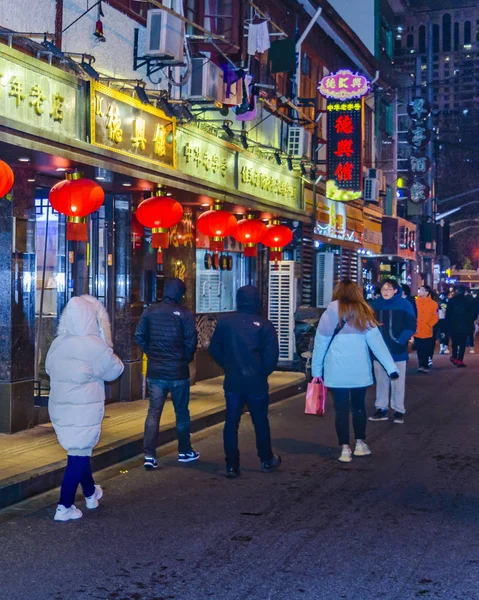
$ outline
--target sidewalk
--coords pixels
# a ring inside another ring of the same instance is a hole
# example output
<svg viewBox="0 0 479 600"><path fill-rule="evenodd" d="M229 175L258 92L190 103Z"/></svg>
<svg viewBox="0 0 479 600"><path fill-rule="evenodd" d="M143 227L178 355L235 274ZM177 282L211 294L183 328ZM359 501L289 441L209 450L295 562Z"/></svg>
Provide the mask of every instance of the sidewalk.
<svg viewBox="0 0 479 600"><path fill-rule="evenodd" d="M49 423L12 435L0 434L0 509L60 485L65 465L65 452L59 445L52 427ZM140 454L143 449L143 430L148 404L147 399L125 403L118 403L107 406L100 442L94 451L92 459L93 470L97 471ZM192 433L224 421L223 377L219 377L199 383L191 388L190 410L192 423ZM276 402L293 395L304 388L304 377L303 373L285 372L275 372L270 378L270 390L271 402ZM172 403L168 400L163 411L160 441L161 445L171 442L176 437L174 413Z"/></svg>

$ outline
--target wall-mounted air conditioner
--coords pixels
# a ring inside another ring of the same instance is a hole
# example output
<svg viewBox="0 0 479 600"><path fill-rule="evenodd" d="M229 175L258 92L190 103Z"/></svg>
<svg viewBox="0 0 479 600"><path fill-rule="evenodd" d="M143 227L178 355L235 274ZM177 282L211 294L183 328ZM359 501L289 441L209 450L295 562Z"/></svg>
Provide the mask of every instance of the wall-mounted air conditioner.
<svg viewBox="0 0 479 600"><path fill-rule="evenodd" d="M304 127L290 126L288 130L287 147L287 154L291 157L298 158L302 158L307 152L306 144L307 138Z"/></svg>
<svg viewBox="0 0 479 600"><path fill-rule="evenodd" d="M364 180L364 184L363 197L365 202L377 202L379 199L379 180L375 178L366 177Z"/></svg>
<svg viewBox="0 0 479 600"><path fill-rule="evenodd" d="M146 46L145 56L159 57L180 62L183 60L185 30L183 21L161 9L150 9L147 13Z"/></svg>
<svg viewBox="0 0 479 600"><path fill-rule="evenodd" d="M224 85L224 75L223 70L212 62L209 58L202 57L192 59L192 73L188 82L182 89L182 97L191 100L199 101L204 100L223 103L225 94Z"/></svg>

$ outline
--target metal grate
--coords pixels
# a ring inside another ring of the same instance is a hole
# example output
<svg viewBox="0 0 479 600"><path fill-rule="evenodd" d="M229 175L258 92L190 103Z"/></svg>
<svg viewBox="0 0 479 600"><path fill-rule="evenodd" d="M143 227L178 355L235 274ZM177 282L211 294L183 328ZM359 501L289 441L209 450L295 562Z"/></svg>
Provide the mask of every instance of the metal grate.
<svg viewBox="0 0 479 600"><path fill-rule="evenodd" d="M275 326L278 335L280 351L279 362L291 362L294 358L294 314L296 307L295 261L281 261L277 263L270 263L269 276L269 299L268 316Z"/></svg>

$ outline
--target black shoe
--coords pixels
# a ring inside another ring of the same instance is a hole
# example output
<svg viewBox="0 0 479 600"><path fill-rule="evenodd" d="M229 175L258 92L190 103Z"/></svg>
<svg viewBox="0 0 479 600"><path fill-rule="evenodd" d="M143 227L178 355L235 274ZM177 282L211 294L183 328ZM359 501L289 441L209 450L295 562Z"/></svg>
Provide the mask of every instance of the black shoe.
<svg viewBox="0 0 479 600"><path fill-rule="evenodd" d="M229 478L236 478L240 476L241 474L239 466L227 466L226 469L226 477Z"/></svg>
<svg viewBox="0 0 479 600"><path fill-rule="evenodd" d="M279 455L275 455L271 460L266 461L262 461L261 466L261 470L265 473L269 473L274 471L279 468L282 462L281 458Z"/></svg>
<svg viewBox="0 0 479 600"><path fill-rule="evenodd" d="M404 414L397 411L396 410L394 414L394 418L393 422L397 424L403 424L404 422Z"/></svg>
<svg viewBox="0 0 479 600"><path fill-rule="evenodd" d="M370 421L387 421L388 419L388 410L377 409L375 413L370 417L369 418Z"/></svg>

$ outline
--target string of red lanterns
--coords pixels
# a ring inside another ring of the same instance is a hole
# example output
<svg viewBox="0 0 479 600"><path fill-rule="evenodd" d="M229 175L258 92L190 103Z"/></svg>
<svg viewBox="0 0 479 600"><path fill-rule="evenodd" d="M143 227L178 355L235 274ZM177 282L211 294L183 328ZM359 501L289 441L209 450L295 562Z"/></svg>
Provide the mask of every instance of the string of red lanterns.
<svg viewBox="0 0 479 600"><path fill-rule="evenodd" d="M87 216L100 208L104 201L104 192L100 185L95 182L88 179L84 178L82 173L78 172L66 173L66 179L53 186L49 194L49 200L52 208L58 212L67 216L67 224L66 237L68 241L88 242L86 219Z"/></svg>
<svg viewBox="0 0 479 600"><path fill-rule="evenodd" d="M232 234L236 241L244 245L244 257L257 257L257 244L261 242L265 236L268 230L266 224L262 221L255 218L254 214L250 213L243 219L238 222Z"/></svg>
<svg viewBox="0 0 479 600"><path fill-rule="evenodd" d="M293 232L286 225L281 225L279 220L273 220L271 224L267 226L267 232L265 236L262 240L262 244L270 248L270 261L273 262L281 261L283 248L291 242L293 238Z"/></svg>

